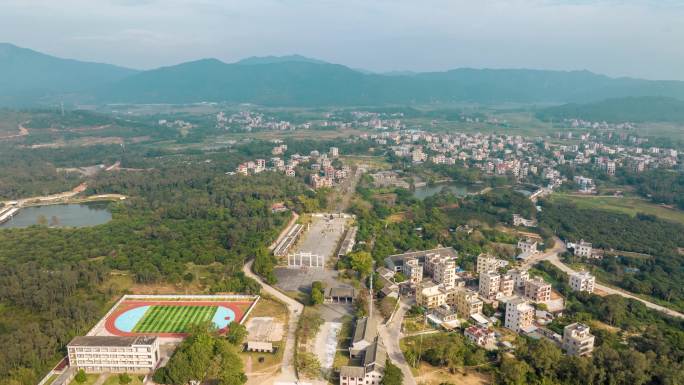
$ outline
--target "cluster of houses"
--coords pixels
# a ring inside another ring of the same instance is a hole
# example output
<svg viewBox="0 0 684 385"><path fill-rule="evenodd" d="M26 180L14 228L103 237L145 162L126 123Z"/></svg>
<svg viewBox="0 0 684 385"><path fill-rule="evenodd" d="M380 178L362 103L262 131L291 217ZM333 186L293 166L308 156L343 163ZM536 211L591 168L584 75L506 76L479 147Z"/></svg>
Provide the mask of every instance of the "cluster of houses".
<svg viewBox="0 0 684 385"><path fill-rule="evenodd" d="M448 165L460 164L466 167L476 167L489 174L498 175L509 175L521 181L531 176L544 180L548 188L558 187L566 180L557 167L566 164L586 165L591 164L609 175L614 175L620 167L636 172L641 172L650 168L671 168L677 165L679 153L675 149L652 147L645 147L646 139L631 136L624 139L625 144L605 143L614 139L610 132L606 138L588 134L582 134L570 144L557 143L540 138L531 139L516 135L476 134L438 134L414 130L401 130L361 135L366 139L387 147L395 156L407 158L414 163L421 163L425 162ZM591 191L593 181L586 179L580 180L586 190Z"/></svg>
<svg viewBox="0 0 684 385"><path fill-rule="evenodd" d="M508 268L510 262L485 254L478 255L476 265L476 276L457 267L458 253L450 247L393 255L385 259L385 265L376 270L383 283L382 296L415 295L416 303L427 310L427 319L431 324L450 330L459 327L466 321L471 324L464 329L464 335L476 344L488 348L496 348L499 335L492 327L501 322L506 329L535 338L549 338L569 354L590 354L594 339L586 325L578 324L568 325L562 337L545 327L554 318L554 314L563 311L563 300L557 293L553 294L552 285L540 277L532 277L527 270ZM595 280L587 271L570 275L570 285L574 290L592 292ZM519 243L520 249L536 253L536 240L524 239ZM502 310L489 317L482 313L485 303ZM536 306L543 303L544 307Z"/></svg>
<svg viewBox="0 0 684 385"><path fill-rule="evenodd" d="M339 149L336 147L331 147L326 155L325 153L320 154L316 151L312 151L311 156L313 158L314 162L310 164L310 169L313 173L311 174L309 179L311 187L315 189L330 187L334 186L350 176L351 172L351 168L347 165L343 165L339 168L335 168L333 165L333 159L339 157Z"/></svg>
<svg viewBox="0 0 684 385"><path fill-rule="evenodd" d="M173 120L162 119L158 120L158 126L163 126L168 128L172 128L180 130L189 130L195 127L197 127L193 124L179 119Z"/></svg>
<svg viewBox="0 0 684 385"><path fill-rule="evenodd" d="M227 114L222 111L215 115L216 128L223 129L229 129L249 132L259 130L267 130L278 131L319 128L328 129L341 129L360 128L382 130L396 130L405 129L406 125L402 121L403 113L384 113L361 111L352 111L350 116L348 112L338 113L334 112L324 114L322 118L296 123L260 112L245 110L232 114Z"/></svg>
<svg viewBox="0 0 684 385"><path fill-rule="evenodd" d="M327 153L321 153L315 150L308 155L292 154L287 162L278 156L274 156L268 160L264 159L260 159L252 160L239 164L236 168L235 172L229 174L252 175L267 171L283 172L285 175L293 177L297 174L297 168L307 164L310 171L309 181L313 189L317 189L325 187L332 187L348 177L351 173L351 169L348 165L344 165L339 168L333 167L333 159L339 157L339 149L336 147L331 147ZM287 150L287 145L278 143L272 150L273 155L283 155Z"/></svg>
<svg viewBox="0 0 684 385"><path fill-rule="evenodd" d="M228 116L222 111L216 115L216 128L223 129L235 129L250 132L254 130L276 130L280 131L287 130L294 130L298 128L309 129L312 123L305 123L297 125L285 120L277 120L271 117L267 117L262 113L247 111L241 111Z"/></svg>

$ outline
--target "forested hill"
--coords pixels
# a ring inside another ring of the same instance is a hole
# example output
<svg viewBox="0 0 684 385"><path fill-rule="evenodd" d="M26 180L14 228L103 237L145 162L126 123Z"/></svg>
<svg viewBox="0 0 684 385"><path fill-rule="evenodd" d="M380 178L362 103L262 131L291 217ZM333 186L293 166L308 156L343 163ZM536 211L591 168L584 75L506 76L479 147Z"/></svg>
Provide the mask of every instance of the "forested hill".
<svg viewBox="0 0 684 385"><path fill-rule="evenodd" d="M456 69L444 72L375 74L300 56L250 58L234 63L225 63L215 59L204 59L141 72L104 64L88 63L58 58L8 44L0 44L0 105L53 104L62 101L77 103L179 103L212 102L252 103L264 105L297 106L424 104L460 102L487 103L586 103L611 98L650 96L684 98L684 81L655 81L625 78L613 78L584 71L555 71L516 69Z"/></svg>
<svg viewBox="0 0 684 385"><path fill-rule="evenodd" d="M297 106L411 104L462 102L488 103L587 102L613 97L636 96L651 96L684 97L684 82L659 82L631 79L615 79L585 71L490 70L462 69L440 72L390 76L360 72L341 65L298 60L288 61L249 61L245 63L227 64L215 59L206 59L141 73L97 89L96 98L103 102L172 103L186 103L208 101L246 102L265 105Z"/></svg>
<svg viewBox="0 0 684 385"><path fill-rule="evenodd" d="M23 105L28 103L35 102L51 97L61 97L67 94L82 93L98 85L120 80L135 73L137 71L107 64L95 63L59 58L40 53L35 51L5 43L0 43L0 105L7 106Z"/></svg>
<svg viewBox="0 0 684 385"><path fill-rule="evenodd" d="M581 104L568 104L544 109L538 113L538 117L543 120L583 119L589 121L603 121L615 123L626 122L661 122L684 123L684 100L665 97L628 97L609 99L593 103Z"/></svg>

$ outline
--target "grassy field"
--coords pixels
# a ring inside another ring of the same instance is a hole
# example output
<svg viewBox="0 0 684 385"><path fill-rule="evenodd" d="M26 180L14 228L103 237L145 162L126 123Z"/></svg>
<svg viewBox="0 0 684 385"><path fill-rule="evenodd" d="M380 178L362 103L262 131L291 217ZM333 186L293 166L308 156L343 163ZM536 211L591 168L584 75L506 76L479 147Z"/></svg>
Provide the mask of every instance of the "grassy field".
<svg viewBox="0 0 684 385"><path fill-rule="evenodd" d="M684 211L673 209L663 206L651 203L645 200L637 198L628 198L596 196L580 196L556 193L552 195L552 200L556 202L567 203L572 203L581 208L604 210L619 212L634 216L638 213L653 215L659 218L673 222L684 224Z"/></svg>
<svg viewBox="0 0 684 385"><path fill-rule="evenodd" d="M104 383L103 385L118 385L120 384L119 380L119 376L116 374L111 374ZM133 380L127 385L142 385L142 381L141 378L142 376L135 374L129 374L130 379Z"/></svg>
<svg viewBox="0 0 684 385"><path fill-rule="evenodd" d="M211 321L217 309L217 306L151 306L145 313L143 317L133 329L134 332L147 333L178 333L187 332L190 326L196 324L204 322Z"/></svg>
<svg viewBox="0 0 684 385"><path fill-rule="evenodd" d="M78 382L74 380L76 379L72 380L71 384L86 385L93 385L101 375L102 374L86 374L86 381L82 383L78 383Z"/></svg>
<svg viewBox="0 0 684 385"><path fill-rule="evenodd" d="M387 162L386 158L383 156L370 155L366 156L354 155L344 155L339 157L345 164L354 165L358 165L360 164L369 166L372 170L387 170L391 168L391 164Z"/></svg>

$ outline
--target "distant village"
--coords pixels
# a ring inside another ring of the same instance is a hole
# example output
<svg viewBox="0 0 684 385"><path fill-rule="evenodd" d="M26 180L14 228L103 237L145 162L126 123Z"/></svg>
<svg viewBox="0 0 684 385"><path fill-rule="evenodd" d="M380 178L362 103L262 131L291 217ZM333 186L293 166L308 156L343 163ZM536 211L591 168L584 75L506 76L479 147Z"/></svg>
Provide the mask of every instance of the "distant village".
<svg viewBox="0 0 684 385"><path fill-rule="evenodd" d="M333 166L333 161L340 156L338 147L330 147L327 152L311 151L309 155L292 154L287 162L277 155L283 155L287 150L287 144L279 144L272 148L271 154L275 156L268 160L264 159L257 159L239 164L234 173L228 174L252 175L267 171L281 172L288 176L293 177L297 174L297 169L306 170L308 177L308 182L313 189L332 187L344 180L351 174L351 168L347 165L342 165L338 167Z"/></svg>

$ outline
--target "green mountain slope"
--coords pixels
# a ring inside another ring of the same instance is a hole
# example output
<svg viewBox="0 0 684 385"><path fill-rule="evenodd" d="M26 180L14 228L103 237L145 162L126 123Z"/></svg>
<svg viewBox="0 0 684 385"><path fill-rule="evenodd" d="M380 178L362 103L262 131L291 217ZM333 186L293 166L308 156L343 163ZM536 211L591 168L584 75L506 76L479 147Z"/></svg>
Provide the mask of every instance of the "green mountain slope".
<svg viewBox="0 0 684 385"><path fill-rule="evenodd" d="M665 97L629 97L609 99L589 104L568 104L544 109L537 114L540 119L545 120L580 119L591 121L603 121L615 123L624 122L661 122L684 123L684 100Z"/></svg>
<svg viewBox="0 0 684 385"><path fill-rule="evenodd" d="M490 70L460 69L445 72L423 73L412 75L387 75L364 73L340 65L304 60L282 61L259 60L228 65L213 58L140 73L116 83L98 89L97 96L100 101L118 102L181 103L208 101L245 102L267 105L300 106L335 105L420 104L433 103L468 102L483 103L590 102L612 97L639 96L660 96L684 98L684 82L668 81L658 82L633 79L616 79L583 71Z"/></svg>
<svg viewBox="0 0 684 385"><path fill-rule="evenodd" d="M654 96L684 99L684 81L653 81L624 78L613 78L584 71L567 71L460 69L445 72L394 74L387 75L370 73L297 55L250 58L230 64L214 59L205 59L142 72L104 64L88 63L57 58L7 44L0 44L0 105L42 104L60 101L114 103L188 103L208 101L287 106L370 105L451 103L456 102L487 103L587 103L611 98Z"/></svg>
<svg viewBox="0 0 684 385"><path fill-rule="evenodd" d="M85 91L99 85L120 80L136 73L137 71L107 64L94 63L58 58L27 49L4 43L0 43L0 104L5 105L21 104L27 102L33 102L53 96Z"/></svg>

